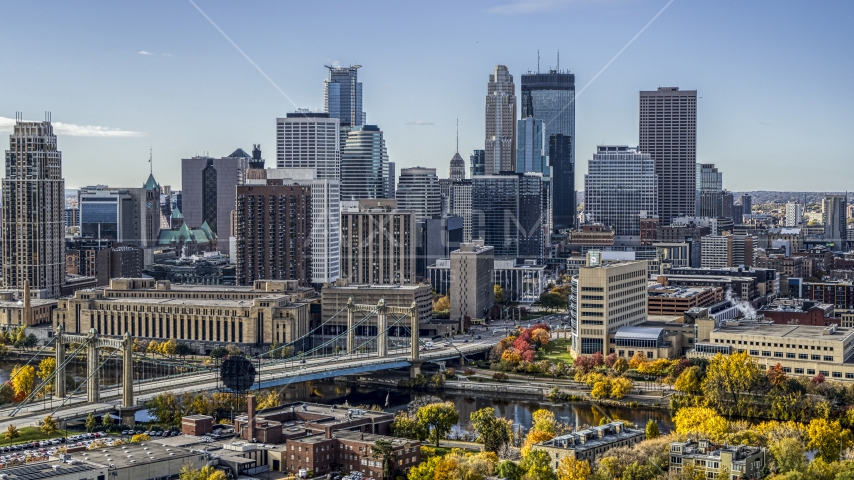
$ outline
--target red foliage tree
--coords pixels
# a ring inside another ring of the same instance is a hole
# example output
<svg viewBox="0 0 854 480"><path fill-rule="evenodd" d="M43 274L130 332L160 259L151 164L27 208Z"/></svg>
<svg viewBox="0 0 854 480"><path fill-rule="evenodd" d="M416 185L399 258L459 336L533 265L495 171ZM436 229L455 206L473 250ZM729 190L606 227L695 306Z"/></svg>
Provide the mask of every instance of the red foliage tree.
<svg viewBox="0 0 854 480"><path fill-rule="evenodd" d="M677 363L674 368L673 377L678 378L683 371L691 366L691 361L687 358L682 358Z"/></svg>
<svg viewBox="0 0 854 480"><path fill-rule="evenodd" d="M529 350L524 351L521 355L523 360L527 361L528 362L534 362L535 360L535 353L534 351L529 349Z"/></svg>
<svg viewBox="0 0 854 480"><path fill-rule="evenodd" d="M575 368L584 374L589 373L593 368L593 363L591 357L587 356L580 355L575 359L574 364Z"/></svg>
<svg viewBox="0 0 854 480"><path fill-rule="evenodd" d="M618 357L616 353L612 353L608 355L607 355L604 360L605 366L611 369L618 358Z"/></svg>
<svg viewBox="0 0 854 480"><path fill-rule="evenodd" d="M604 357L602 353L597 351L597 352L592 355L591 358L592 363L594 367L596 367L604 365L605 363Z"/></svg>

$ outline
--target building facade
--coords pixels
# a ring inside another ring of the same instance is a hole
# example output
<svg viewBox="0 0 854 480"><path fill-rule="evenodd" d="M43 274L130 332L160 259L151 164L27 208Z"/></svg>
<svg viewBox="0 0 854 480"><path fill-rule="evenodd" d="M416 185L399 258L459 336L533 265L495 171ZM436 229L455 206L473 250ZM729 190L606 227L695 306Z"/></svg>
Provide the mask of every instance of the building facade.
<svg viewBox="0 0 854 480"><path fill-rule="evenodd" d="M235 209L236 187L245 183L247 168L252 157L241 149L237 149L231 155L221 158L198 156L182 160L182 205L180 209L184 217L184 222L192 226L201 226L205 221L220 240L220 248L225 252L231 252L231 237L235 235L231 230L231 212Z"/></svg>
<svg viewBox="0 0 854 480"><path fill-rule="evenodd" d="M617 421L567 434L556 437L550 440L533 445L531 450L540 450L548 453L553 462L553 467L556 471L562 459L566 457L582 461L586 461L592 464L597 458L601 458L610 449L620 447L630 447L645 440L646 435L644 430L630 428L623 422Z"/></svg>
<svg viewBox="0 0 854 480"><path fill-rule="evenodd" d="M544 214L542 200L544 188L542 178L539 174L511 174L475 176L471 181L471 234L471 238L484 239L484 244L495 247L495 257L508 257L542 259L545 255L545 230L547 226L547 218ZM457 213L465 218L462 207Z"/></svg>
<svg viewBox="0 0 854 480"><path fill-rule="evenodd" d="M655 163L655 172L658 177L659 216L663 225L668 225L673 217L692 214L696 209L696 110L697 92L693 90L681 90L677 87L659 87L656 91L640 91L639 128L639 150L652 158Z"/></svg>
<svg viewBox="0 0 854 480"><path fill-rule="evenodd" d="M614 230L616 236L640 236L640 217L657 215L658 180L655 171L655 165L651 157L647 154L626 146L597 146L597 152L589 163L588 172L585 176L585 217L588 222L601 224Z"/></svg>
<svg viewBox="0 0 854 480"><path fill-rule="evenodd" d="M395 194L397 200L398 210L409 211L415 213L416 221L440 216L442 211L442 201L438 177L434 168L413 167L401 169Z"/></svg>
<svg viewBox="0 0 854 480"><path fill-rule="evenodd" d="M670 444L670 473L679 474L686 470L689 464L694 468L689 469L704 478L720 478L745 479L761 478L764 474L764 470L766 466L766 448L743 445L735 446L717 446L706 440L689 440L685 442L674 442Z"/></svg>
<svg viewBox="0 0 854 480"><path fill-rule="evenodd" d="M803 205L796 203L790 202L786 204L785 211L785 227L796 227L800 225L803 221Z"/></svg>
<svg viewBox="0 0 854 480"><path fill-rule="evenodd" d="M416 282L416 244L415 213L398 210L396 200L359 200L358 207L341 212L341 278L351 283L368 284L385 284L408 285Z"/></svg>
<svg viewBox="0 0 854 480"><path fill-rule="evenodd" d="M485 150L474 150L470 158L470 178L478 175L486 175L485 158Z"/></svg>
<svg viewBox="0 0 854 480"><path fill-rule="evenodd" d="M553 229L557 231L574 228L576 218L575 175L575 75L567 71L555 69L545 73L540 72L523 74L521 78L521 106L523 118L532 117L545 122L545 148L552 179L552 206Z"/></svg>
<svg viewBox="0 0 854 480"><path fill-rule="evenodd" d="M259 280L249 287L221 287L206 285L173 285L169 282L143 278L112 279L108 289L74 291L74 297L62 298L53 314L54 326L62 325L67 333L88 333L93 327L102 335L119 337L128 332L134 337L159 341L173 339L196 346L198 351L208 350L217 344L266 345L274 342L289 343L309 333L309 305L303 300L313 294L313 290L299 287L296 282Z"/></svg>
<svg viewBox="0 0 854 480"><path fill-rule="evenodd" d="M540 173L547 177L550 176L550 171L547 153L548 146L545 135L545 125L542 120L531 117L527 117L517 121L516 173Z"/></svg>
<svg viewBox="0 0 854 480"><path fill-rule="evenodd" d="M593 251L588 253L587 266L581 267L578 276L573 278L573 292L575 311L570 310L574 338L572 344L576 352L582 354L607 353L609 346L609 334L615 333L620 327L637 325L647 320L648 303L647 294L647 284L648 266L646 261L601 263L599 252Z"/></svg>
<svg viewBox="0 0 854 480"><path fill-rule="evenodd" d="M822 201L822 222L824 225L824 233L823 237L826 243L830 243L832 245L831 249L837 251L846 251L848 241L847 222L847 200L845 195L827 195Z"/></svg>
<svg viewBox="0 0 854 480"><path fill-rule="evenodd" d="M393 170L390 164L382 131L375 125L359 125L349 130L341 155L341 199L349 201L364 199L372 199L393 198L394 182Z"/></svg>
<svg viewBox="0 0 854 480"><path fill-rule="evenodd" d="M451 252L450 257L450 319L455 320L460 320L463 326L463 317L478 318L484 318L488 310L494 303L494 290L493 286L494 266L494 249L490 246L485 246L481 240L471 243L463 243L458 250Z"/></svg>
<svg viewBox="0 0 854 480"><path fill-rule="evenodd" d="M487 174L494 174L515 171L516 141L515 131L517 111L515 88L512 76L505 65L496 65L493 72L489 77L488 90L486 98L485 133L485 166Z"/></svg>
<svg viewBox="0 0 854 480"><path fill-rule="evenodd" d="M278 280L296 280L302 286L312 283L311 263L312 207L310 186L285 185L279 180L267 180L266 185L251 184L238 186L236 190L237 199L235 208L237 285L252 285L257 280L263 279Z"/></svg>
<svg viewBox="0 0 854 480"><path fill-rule="evenodd" d="M5 176L2 182L2 270L2 285L4 289L23 290L25 285L39 297L58 298L65 282L64 255L65 244L64 211L65 204L61 154L57 149L57 140L50 121L38 122L26 122L18 118L15 123L8 148L5 153Z"/></svg>
<svg viewBox="0 0 854 480"><path fill-rule="evenodd" d="M289 169L316 169L318 179L340 180L341 142L340 122L338 117L331 117L329 113L320 113L304 111L300 111L293 113L288 113L285 118L277 118L277 167Z"/></svg>
<svg viewBox="0 0 854 480"><path fill-rule="evenodd" d="M696 178L696 215L702 217L721 217L723 213L722 199L723 193L722 173L712 164L701 164L696 164L697 169Z"/></svg>
<svg viewBox="0 0 854 480"><path fill-rule="evenodd" d="M358 70L361 65L352 65L348 67L326 66L329 76L324 82L324 110L332 118L339 119L341 148L348 133L353 127L366 124L366 115L363 110L362 99L362 83L358 81Z"/></svg>

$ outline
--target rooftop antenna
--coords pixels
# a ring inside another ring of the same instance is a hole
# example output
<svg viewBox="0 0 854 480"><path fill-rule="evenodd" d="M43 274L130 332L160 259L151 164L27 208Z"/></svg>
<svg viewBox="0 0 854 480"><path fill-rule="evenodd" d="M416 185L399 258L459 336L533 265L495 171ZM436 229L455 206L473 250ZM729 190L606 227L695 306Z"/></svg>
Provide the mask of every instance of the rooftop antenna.
<svg viewBox="0 0 854 480"><path fill-rule="evenodd" d="M558 72L560 70L559 65L559 49L557 52L557 68Z"/></svg>
<svg viewBox="0 0 854 480"><path fill-rule="evenodd" d="M150 174L154 175L153 174L152 151L153 151L151 147L150 148L150 157L148 162L150 165Z"/></svg>
<svg viewBox="0 0 854 480"><path fill-rule="evenodd" d="M459 134L458 123L458 119L457 117L456 124L456 151L457 155L459 151Z"/></svg>
<svg viewBox="0 0 854 480"><path fill-rule="evenodd" d="M541 72L540 71L540 54L539 49L537 53L538 55L538 61L537 68L538 66L537 73Z"/></svg>

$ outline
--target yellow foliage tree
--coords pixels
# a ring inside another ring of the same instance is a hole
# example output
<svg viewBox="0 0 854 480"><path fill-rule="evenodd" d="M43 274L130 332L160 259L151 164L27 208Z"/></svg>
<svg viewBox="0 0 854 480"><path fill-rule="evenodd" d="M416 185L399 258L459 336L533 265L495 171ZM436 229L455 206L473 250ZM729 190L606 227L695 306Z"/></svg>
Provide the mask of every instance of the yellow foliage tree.
<svg viewBox="0 0 854 480"><path fill-rule="evenodd" d="M55 357L46 357L40 362L37 374L39 378L43 381L47 380L54 372L56 369L56 361ZM48 393L53 391L53 383L48 383L43 390L44 393Z"/></svg>
<svg viewBox="0 0 854 480"><path fill-rule="evenodd" d="M674 388L679 391L684 393L695 394L700 392L701 390L700 367L696 366L692 366L684 370L679 376L674 384Z"/></svg>
<svg viewBox="0 0 854 480"><path fill-rule="evenodd" d="M592 476L591 468L588 462L583 460L578 460L573 457L565 456L560 460L557 470L557 480L587 480Z"/></svg>
<svg viewBox="0 0 854 480"><path fill-rule="evenodd" d="M165 356L171 356L175 355L177 348L177 341L173 338L161 344L158 348L159 353Z"/></svg>
<svg viewBox="0 0 854 480"><path fill-rule="evenodd" d="M717 354L709 363L702 384L703 393L709 404L724 413L737 411L742 400L753 401L751 393L756 386L762 381L765 375L763 370L747 352L740 352L727 355Z"/></svg>
<svg viewBox="0 0 854 480"><path fill-rule="evenodd" d="M629 367L634 369L638 369L641 365L647 362L647 358L643 352L638 351L634 355L629 362Z"/></svg>
<svg viewBox="0 0 854 480"><path fill-rule="evenodd" d="M147 353L159 353L160 351L160 344L155 340L151 340L148 344L146 350Z"/></svg>
<svg viewBox="0 0 854 480"><path fill-rule="evenodd" d="M531 337L532 341L537 342L541 345L544 346L548 344L550 339L550 334L545 329L541 328L536 328L531 333Z"/></svg>
<svg viewBox="0 0 854 480"><path fill-rule="evenodd" d="M268 394L261 396L258 402L257 407L258 410L269 408L278 407L281 403L281 399L277 391L271 390Z"/></svg>
<svg viewBox="0 0 854 480"><path fill-rule="evenodd" d="M629 393L630 393L633 386L633 382L629 379L624 377L620 377L612 379L611 384L610 397L614 399L620 399L624 397Z"/></svg>
<svg viewBox="0 0 854 480"><path fill-rule="evenodd" d="M660 358L653 361L645 362L641 363L636 367L638 372L645 375L650 375L661 376L666 374L674 365L675 363L665 358Z"/></svg>
<svg viewBox="0 0 854 480"><path fill-rule="evenodd" d="M150 440L150 436L146 434L142 433L144 434L136 434L131 437L130 443L138 443L145 442Z"/></svg>
<svg viewBox="0 0 854 480"><path fill-rule="evenodd" d="M808 448L818 450L820 457L829 463L838 461L842 451L850 445L851 441L850 437L851 435L850 431L842 428L838 420L832 422L822 418L811 420L807 428L809 441Z"/></svg>
<svg viewBox="0 0 854 480"><path fill-rule="evenodd" d="M611 380L606 377L594 383L591 392L591 396L595 398L608 398L611 394Z"/></svg>
<svg viewBox="0 0 854 480"><path fill-rule="evenodd" d="M20 367L16 365L11 373L12 381L12 385L16 397L25 397L31 393L35 384L35 368L30 365Z"/></svg>
<svg viewBox="0 0 854 480"><path fill-rule="evenodd" d="M522 457L526 457L530 452L533 445L549 440L553 439L555 434L547 432L531 430L527 435L524 441L521 449L521 453Z"/></svg>
<svg viewBox="0 0 854 480"><path fill-rule="evenodd" d="M542 409L535 410L532 415L532 426L531 430L549 433L554 435L556 426L556 422L554 413L548 410Z"/></svg>
<svg viewBox="0 0 854 480"><path fill-rule="evenodd" d="M434 304L433 307L434 312L446 312L450 310L450 301L449 296L445 295L438 298Z"/></svg>
<svg viewBox="0 0 854 480"><path fill-rule="evenodd" d="M698 434L708 438L713 441L724 441L729 431L729 422L724 418L717 414L713 409L705 407L686 407L679 410L673 418L677 433L685 435L694 434Z"/></svg>
<svg viewBox="0 0 854 480"><path fill-rule="evenodd" d="M513 349L506 349L502 354L501 359L508 362L513 363L519 363L521 360L521 355Z"/></svg>

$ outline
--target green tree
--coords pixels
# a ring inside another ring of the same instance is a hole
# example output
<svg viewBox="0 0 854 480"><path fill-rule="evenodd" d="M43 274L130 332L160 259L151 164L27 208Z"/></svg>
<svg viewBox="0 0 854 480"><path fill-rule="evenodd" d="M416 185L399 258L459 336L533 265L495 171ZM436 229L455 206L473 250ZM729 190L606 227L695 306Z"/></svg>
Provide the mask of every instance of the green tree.
<svg viewBox="0 0 854 480"><path fill-rule="evenodd" d="M177 343L175 350L175 354L180 357L183 358L194 353L191 347L184 343Z"/></svg>
<svg viewBox="0 0 854 480"><path fill-rule="evenodd" d="M656 421L651 418L647 423L645 431L646 435L646 439L654 439L659 437L660 433L659 428Z"/></svg>
<svg viewBox="0 0 854 480"><path fill-rule="evenodd" d="M620 357L615 362L613 366L613 370L617 373L621 375L626 372L629 368L629 364L624 358Z"/></svg>
<svg viewBox="0 0 854 480"><path fill-rule="evenodd" d="M459 415L452 401L443 403L435 403L419 408L416 414L418 421L428 427L434 440L435 445L439 447L439 440L444 437L450 432L452 427L459 421Z"/></svg>
<svg viewBox="0 0 854 480"><path fill-rule="evenodd" d="M45 435L50 436L54 434L58 429L57 424L54 418L50 414L43 419L40 429Z"/></svg>
<svg viewBox="0 0 854 480"><path fill-rule="evenodd" d="M87 430L87 431L91 432L97 427L98 423L93 413L90 412L87 416L86 420L85 421L85 426Z"/></svg>
<svg viewBox="0 0 854 480"><path fill-rule="evenodd" d="M102 419L102 423L105 427L109 427L113 425L114 421L111 415L108 412L103 415Z"/></svg>
<svg viewBox="0 0 854 480"><path fill-rule="evenodd" d="M522 472L518 464L510 460L504 460L497 465L495 473L497 477L502 478L509 480L518 480L524 472Z"/></svg>
<svg viewBox="0 0 854 480"><path fill-rule="evenodd" d="M502 446L510 442L511 436L510 426L507 421L496 417L494 408L488 407L477 410L470 414L470 420L474 429L478 436L476 441L483 444L485 451L497 453Z"/></svg>
<svg viewBox="0 0 854 480"><path fill-rule="evenodd" d="M212 349L210 353L209 354L210 358L218 360L224 358L227 354L228 356L228 350L224 347L217 347L213 349Z"/></svg>
<svg viewBox="0 0 854 480"><path fill-rule="evenodd" d="M523 458L519 465L520 469L524 472L523 480L557 480L557 477L551 466L551 458L549 454L542 450L532 450L528 455Z"/></svg>
<svg viewBox="0 0 854 480"><path fill-rule="evenodd" d="M371 449L371 454L373 459L381 459L383 471L383 478L391 478L392 469L395 465L398 459L398 456L395 452L394 446L392 440L380 439L375 442Z"/></svg>
<svg viewBox="0 0 854 480"><path fill-rule="evenodd" d="M12 403L14 399L15 393L13 388L9 382L4 382L6 383L0 384L0 405Z"/></svg>
<svg viewBox="0 0 854 480"><path fill-rule="evenodd" d="M791 471L804 472L807 466L807 461L803 444L797 438L787 437L771 444L769 449L776 463L776 468L779 473L785 473Z"/></svg>
<svg viewBox="0 0 854 480"><path fill-rule="evenodd" d="M13 440L21 436L20 433L15 425L9 424L7 430L3 436L9 441L11 446Z"/></svg>
<svg viewBox="0 0 854 480"><path fill-rule="evenodd" d="M423 441L427 439L429 435L429 428L424 424L419 421L416 415L411 415L404 411L399 411L396 415L390 427L393 435L401 437Z"/></svg>

